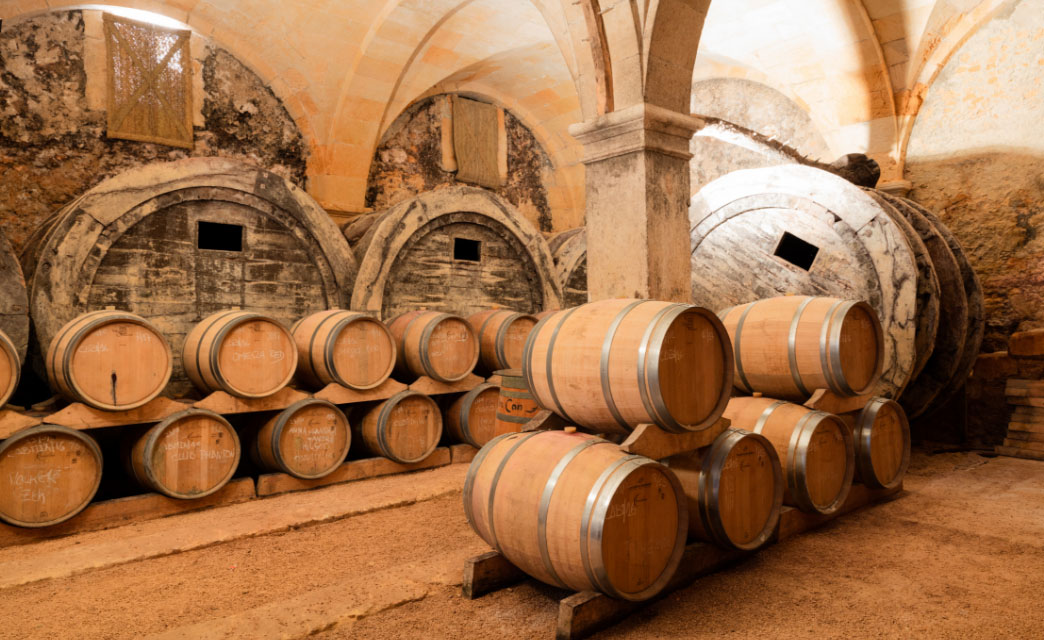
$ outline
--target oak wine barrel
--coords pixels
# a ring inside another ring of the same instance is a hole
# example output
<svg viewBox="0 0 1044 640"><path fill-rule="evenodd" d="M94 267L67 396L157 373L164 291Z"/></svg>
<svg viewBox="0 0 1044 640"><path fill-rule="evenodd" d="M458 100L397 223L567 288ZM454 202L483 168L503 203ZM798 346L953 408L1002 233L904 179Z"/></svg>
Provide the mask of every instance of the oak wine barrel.
<svg viewBox="0 0 1044 640"><path fill-rule="evenodd" d="M758 549L769 541L776 529L783 499L784 485L779 457L771 442L761 435L737 429L727 429L710 446L670 458L668 465L677 476L688 500L690 537L712 543L724 548L750 551Z"/></svg>
<svg viewBox="0 0 1044 640"><path fill-rule="evenodd" d="M225 486L231 479L239 463L241 450L237 433L224 417L212 411L192 408L176 413L153 426L145 433L136 439L127 453L127 467L134 479L142 486L176 499L194 499L210 495Z"/></svg>
<svg viewBox="0 0 1044 640"><path fill-rule="evenodd" d="M55 425L40 425L16 433L0 443L0 520L19 527L44 527L67 521L88 506L100 486L103 464L101 451L94 439L77 430Z"/></svg>
<svg viewBox="0 0 1044 640"><path fill-rule="evenodd" d="M314 479L321 478L335 471L344 461L348 453L351 441L351 432L347 417L336 405L319 398L307 398L297 402L266 421L257 433L251 453L255 462L264 469L283 472L300 479Z"/></svg>
<svg viewBox="0 0 1044 640"><path fill-rule="evenodd" d="M497 406L500 395L500 389L496 384L483 383L454 400L446 412L443 425L456 441L465 443L480 448L499 434L497 430L499 424Z"/></svg>
<svg viewBox="0 0 1044 640"><path fill-rule="evenodd" d="M17 388L20 379L21 369L21 363L16 346L4 332L0 329L0 409L5 405Z"/></svg>
<svg viewBox="0 0 1044 640"><path fill-rule="evenodd" d="M389 377L394 369L396 356L395 340L383 323L363 313L334 309L311 314L295 323L291 328L298 355L298 377L313 388L335 383L354 390L365 390L377 387Z"/></svg>
<svg viewBox="0 0 1044 640"><path fill-rule="evenodd" d="M362 442L370 453L404 464L416 463L424 460L435 450L442 435L442 416L436 403L428 396L415 391L404 390L366 411L358 425Z"/></svg>
<svg viewBox="0 0 1044 640"><path fill-rule="evenodd" d="M907 416L901 405L889 399L877 397L870 400L860 412L840 416L852 425L854 442L855 462L855 479L865 485L877 489L893 489L902 483L910 460L911 438Z"/></svg>
<svg viewBox="0 0 1044 640"><path fill-rule="evenodd" d="M529 335L523 356L523 369L526 385L542 407L552 410L570 422L601 432L627 433L641 423L653 423L672 433L705 429L719 418L731 392L733 371L732 352L726 330L715 314L694 305L646 300L617 299L594 302L558 312L541 320Z"/></svg>
<svg viewBox="0 0 1044 640"><path fill-rule="evenodd" d="M463 379L471 373L479 359L479 345L471 325L461 317L445 313L421 310L405 313L395 318L387 326L395 339L397 348L396 371L400 376L407 377L427 376L437 381L449 383Z"/></svg>
<svg viewBox="0 0 1044 640"><path fill-rule="evenodd" d="M686 500L675 475L660 463L642 456L626 454L608 440L582 433L562 431L537 431L499 436L480 450L469 467L463 491L464 511L473 530L513 564L544 583L579 591L595 590L620 599L636 601L652 598L664 587L678 566L685 544L688 519Z"/></svg>
<svg viewBox="0 0 1044 640"><path fill-rule="evenodd" d="M517 368L521 366L522 352L526 339L538 321L534 316L503 309L481 311L468 317L468 321L475 331L480 347L479 367L487 374L503 369Z"/></svg>
<svg viewBox="0 0 1044 640"><path fill-rule="evenodd" d="M784 503L805 511L827 514L837 511L845 501L852 483L854 470L854 444L850 428L837 416L772 398L737 397L730 400L724 416L732 421L733 427L764 435L773 445L782 462L785 485Z"/></svg>
<svg viewBox="0 0 1044 640"><path fill-rule="evenodd" d="M60 329L51 343L45 361L46 374L53 390L68 398L98 409L114 411L127 410L142 406L159 395L171 377L173 360L170 347L163 335L147 320L131 313L104 310L83 314Z"/></svg>
<svg viewBox="0 0 1044 640"><path fill-rule="evenodd" d="M283 325L274 319L258 313L234 310L215 313L196 325L186 337L183 350L183 361L188 377L199 390L210 392L221 390L237 397L250 398L266 397L277 392L290 382L297 368L298 354L293 337Z"/></svg>
<svg viewBox="0 0 1044 640"><path fill-rule="evenodd" d="M823 297L786 296L765 299L730 308L719 314L732 340L736 373L734 380L737 388L747 393L760 392L772 397L805 401L816 389L825 388L842 397L856 396L866 392L876 384L883 366L884 340L881 326L873 309L865 303Z"/></svg>
<svg viewBox="0 0 1044 640"><path fill-rule="evenodd" d="M520 369L509 369L495 372L501 379L500 389L496 412L496 434L521 431L523 425L533 418L540 408L529 389Z"/></svg>

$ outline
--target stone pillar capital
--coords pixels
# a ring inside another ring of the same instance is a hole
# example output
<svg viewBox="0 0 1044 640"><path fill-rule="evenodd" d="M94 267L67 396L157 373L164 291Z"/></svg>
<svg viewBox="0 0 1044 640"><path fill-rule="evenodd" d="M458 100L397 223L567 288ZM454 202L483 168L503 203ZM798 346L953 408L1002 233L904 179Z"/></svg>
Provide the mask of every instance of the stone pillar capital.
<svg viewBox="0 0 1044 640"><path fill-rule="evenodd" d="M592 120L570 126L569 133L584 146L584 163L588 164L639 151L651 151L688 161L692 157L689 151L689 143L694 133L704 127L706 122L694 116L680 113L645 102L600 116Z"/></svg>
<svg viewBox="0 0 1044 640"><path fill-rule="evenodd" d="M905 180L893 180L891 181L879 183L876 188L890 195L906 197L912 188L912 182Z"/></svg>

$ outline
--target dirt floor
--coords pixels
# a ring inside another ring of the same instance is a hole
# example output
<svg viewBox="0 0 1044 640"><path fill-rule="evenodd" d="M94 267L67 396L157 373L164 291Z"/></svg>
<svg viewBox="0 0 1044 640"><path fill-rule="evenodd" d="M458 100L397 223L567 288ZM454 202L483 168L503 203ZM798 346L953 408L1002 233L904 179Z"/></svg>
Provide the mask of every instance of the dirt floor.
<svg viewBox="0 0 1044 640"><path fill-rule="evenodd" d="M562 592L530 582L469 602L459 595L464 560L489 548L468 529L459 500L464 464L441 469L361 482L204 511L126 527L0 550L0 638L135 638L156 635L171 638L298 637L314 634L319 638L551 638ZM733 637L738 638L850 637L1021 638L1044 637L1044 462L954 454L915 453L901 498L850 514L815 531L770 547L751 558L665 598L604 633L599 638ZM288 503L324 512L321 523L302 515L299 525L284 523Z"/></svg>

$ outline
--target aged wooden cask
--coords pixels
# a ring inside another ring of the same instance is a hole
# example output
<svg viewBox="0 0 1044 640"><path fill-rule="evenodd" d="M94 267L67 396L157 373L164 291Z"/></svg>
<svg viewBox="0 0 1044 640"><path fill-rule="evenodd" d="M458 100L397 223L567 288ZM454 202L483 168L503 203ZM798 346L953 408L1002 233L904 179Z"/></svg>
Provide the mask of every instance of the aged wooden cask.
<svg viewBox="0 0 1044 640"><path fill-rule="evenodd" d="M620 599L637 601L654 597L674 574L684 548L688 521L686 499L674 474L660 463L645 457L625 454L615 444L595 436L567 431L537 431L500 436L487 444L474 458L465 480L463 499L466 516L474 531L515 565L542 582L578 591L595 590Z"/></svg>
<svg viewBox="0 0 1044 640"><path fill-rule="evenodd" d="M334 309L311 314L295 323L291 328L298 355L297 375L303 382L314 387L335 383L351 389L364 390L378 386L390 376L395 366L396 350L394 338L382 322L365 314L346 310Z"/></svg>
<svg viewBox="0 0 1044 640"><path fill-rule="evenodd" d="M17 388L20 379L21 369L21 362L16 346L4 332L0 330L0 409L5 405Z"/></svg>
<svg viewBox="0 0 1044 640"><path fill-rule="evenodd" d="M444 415L444 426L455 440L479 448L498 435L498 402L500 395L500 386L488 383L483 383L454 400Z"/></svg>
<svg viewBox="0 0 1044 640"><path fill-rule="evenodd" d="M877 489L891 489L901 484L909 463L911 443L909 423L905 412L900 404L886 398L872 398L860 412L840 416L852 427L854 441L855 479L865 485Z"/></svg>
<svg viewBox="0 0 1044 640"><path fill-rule="evenodd" d="M627 433L641 423L653 423L670 432L697 431L712 425L722 413L731 391L733 371L732 352L726 330L713 313L692 305L644 300L617 299L594 302L564 310L543 319L528 336L523 359L523 372L527 386L542 407L552 410L569 421L600 432Z"/></svg>
<svg viewBox="0 0 1044 640"><path fill-rule="evenodd" d="M397 394L366 411L357 425L361 442L370 453L404 464L416 463L425 459L435 450L441 437L443 425L441 413L437 405L430 397L415 391L406 390Z"/></svg>
<svg viewBox="0 0 1044 640"><path fill-rule="evenodd" d="M677 476L688 501L690 537L730 549L755 550L767 543L775 531L784 494L784 484L779 457L770 441L758 434L738 429L727 429L711 445L693 452L670 457L668 465Z"/></svg>
<svg viewBox="0 0 1044 640"><path fill-rule="evenodd" d="M82 315L65 325L56 335L45 358L45 370L52 389L68 398L102 410L129 410L143 405L161 393L171 376L173 359L169 344L159 330L144 318L123 311L97 311Z"/></svg>
<svg viewBox="0 0 1044 640"><path fill-rule="evenodd" d="M234 396L246 398L258 398L270 395L285 387L292 379L297 368L298 352L291 333L278 321L259 313L243 311L226 311L211 315L195 326L185 339L182 358L188 377L197 388L205 392L222 391Z"/></svg>
<svg viewBox="0 0 1044 640"><path fill-rule="evenodd" d="M588 302L586 230L582 227L557 233L548 239L548 244L554 257L556 272L559 282L562 288L562 300L565 307L577 306Z"/></svg>
<svg viewBox="0 0 1044 640"><path fill-rule="evenodd" d="M25 361L29 337L29 313L26 283L19 260L4 232L0 228L0 331L6 334L9 341L13 344L19 359Z"/></svg>
<svg viewBox="0 0 1044 640"><path fill-rule="evenodd" d="M93 498L100 484L103 465L101 451L93 439L80 431L53 425L41 425L15 433L0 443L0 520L20 527L44 527L68 520L84 509Z"/></svg>
<svg viewBox="0 0 1044 640"><path fill-rule="evenodd" d="M805 511L829 514L841 508L852 484L854 469L854 445L851 429L837 416L772 398L737 397L730 400L724 415L731 420L733 427L764 435L773 445L782 463L785 486L784 502Z"/></svg>
<svg viewBox="0 0 1044 640"><path fill-rule="evenodd" d="M469 376L479 359L479 345L473 329L467 321L458 316L432 311L412 311L395 318L387 325L396 342L396 373L405 379L426 376L441 382L454 382Z"/></svg>
<svg viewBox="0 0 1044 640"><path fill-rule="evenodd" d="M846 397L864 394L876 384L883 365L884 341L880 323L872 308L863 302L804 296L786 296L761 300L725 310L720 315L732 341L736 373L734 381L737 388L748 393L756 391L775 398L806 400L816 389L825 388L840 396Z"/></svg>
<svg viewBox="0 0 1044 640"><path fill-rule="evenodd" d="M314 398L307 398L297 402L266 421L258 431L251 451L254 461L267 470L280 471L301 479L314 479L324 477L338 468L347 456L351 441L351 432L347 418L337 406L325 400Z"/></svg>
<svg viewBox="0 0 1044 640"><path fill-rule="evenodd" d="M474 330L479 342L480 352L478 367L482 372L489 374L499 370L521 367L522 353L526 339L538 321L535 316L503 309L495 309L479 312L468 317L468 321Z"/></svg>
<svg viewBox="0 0 1044 640"><path fill-rule="evenodd" d="M510 369L494 372L501 377L499 394L496 411L496 430L497 434L521 431L523 425L531 420L540 409L539 405L530 390L520 369Z"/></svg>
<svg viewBox="0 0 1044 640"><path fill-rule="evenodd" d="M192 499L207 496L221 489L232 477L239 463L241 451L240 442L235 429L220 415L208 410L192 408L173 414L154 426L134 441L127 454L127 467L136 481L142 486L176 499Z"/></svg>

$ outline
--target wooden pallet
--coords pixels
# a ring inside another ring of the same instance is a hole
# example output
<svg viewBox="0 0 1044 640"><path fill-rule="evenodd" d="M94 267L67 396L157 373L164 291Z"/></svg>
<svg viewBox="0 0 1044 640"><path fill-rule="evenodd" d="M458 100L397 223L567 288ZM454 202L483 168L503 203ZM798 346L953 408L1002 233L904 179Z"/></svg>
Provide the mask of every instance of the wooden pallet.
<svg viewBox="0 0 1044 640"><path fill-rule="evenodd" d="M446 466L452 462L452 453L449 447L438 447L423 461L411 464L403 464L381 457L376 457L347 461L330 474L321 478L310 480L303 480L284 473L272 473L260 475L257 480L257 494L261 497L343 483L352 481Z"/></svg>
<svg viewBox="0 0 1044 640"><path fill-rule="evenodd" d="M1044 460L1044 380L1011 379L1007 381L1005 391L1007 401L1013 408L1011 420L1008 425L1006 437L1002 445L995 447L995 451L1000 455L1037 460ZM1039 331L1033 332L1023 332L1023 336L1036 341L1044 334Z"/></svg>

